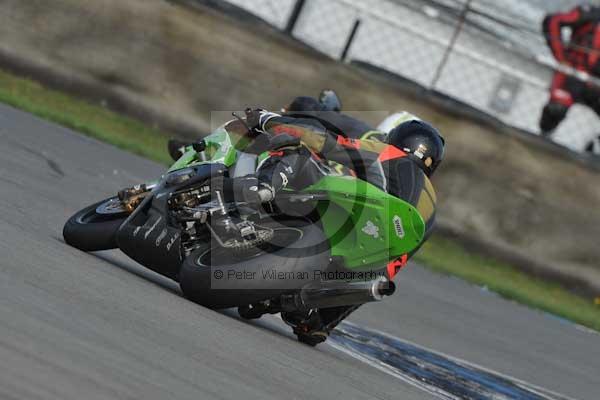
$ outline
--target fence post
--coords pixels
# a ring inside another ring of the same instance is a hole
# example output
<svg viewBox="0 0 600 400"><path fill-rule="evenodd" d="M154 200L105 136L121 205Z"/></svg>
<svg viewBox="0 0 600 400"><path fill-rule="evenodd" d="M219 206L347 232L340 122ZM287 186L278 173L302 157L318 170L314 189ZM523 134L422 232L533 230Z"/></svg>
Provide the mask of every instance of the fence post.
<svg viewBox="0 0 600 400"><path fill-rule="evenodd" d="M429 88L434 90L437 85L438 81L439 81L448 61L449 57L453 50L459 35L463 28L467 15L470 10L470 6L473 0L467 0L467 1L459 17L459 21L455 29L452 37L446 49L442 59L437 69L434 77Z"/></svg>
<svg viewBox="0 0 600 400"><path fill-rule="evenodd" d="M292 35L292 33L294 29L300 15L305 4L306 0L297 0L284 32L290 35Z"/></svg>
<svg viewBox="0 0 600 400"><path fill-rule="evenodd" d="M361 19L356 19L356 20L351 31L349 36L347 40L341 55L340 58L341 61L345 61L347 57L348 52L352 43L353 42L359 27L361 23Z"/></svg>

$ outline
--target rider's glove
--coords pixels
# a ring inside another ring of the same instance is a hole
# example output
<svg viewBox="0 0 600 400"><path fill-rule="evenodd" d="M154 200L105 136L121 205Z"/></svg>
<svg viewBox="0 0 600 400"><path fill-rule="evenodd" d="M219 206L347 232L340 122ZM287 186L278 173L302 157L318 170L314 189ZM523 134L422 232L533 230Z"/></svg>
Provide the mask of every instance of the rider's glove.
<svg viewBox="0 0 600 400"><path fill-rule="evenodd" d="M266 111L267 110L257 109L253 110L248 108L245 112L246 116L246 120L245 123L249 131L248 134L253 140L244 151L253 154L260 154L271 149L272 148L271 143L272 135L266 132L266 125L271 118L279 117L280 115Z"/></svg>
<svg viewBox="0 0 600 400"><path fill-rule="evenodd" d="M254 175L249 175L247 176L233 179L233 190L236 202L241 201L245 202L253 206L257 206L270 201L274 199L275 193L274 189L268 185L259 181Z"/></svg>
<svg viewBox="0 0 600 400"><path fill-rule="evenodd" d="M269 120L276 117L280 117L280 115L275 113L270 112L262 109L251 109L249 108L245 110L246 118L246 123L250 131L250 134L255 137L261 134L267 134L266 129L266 125Z"/></svg>

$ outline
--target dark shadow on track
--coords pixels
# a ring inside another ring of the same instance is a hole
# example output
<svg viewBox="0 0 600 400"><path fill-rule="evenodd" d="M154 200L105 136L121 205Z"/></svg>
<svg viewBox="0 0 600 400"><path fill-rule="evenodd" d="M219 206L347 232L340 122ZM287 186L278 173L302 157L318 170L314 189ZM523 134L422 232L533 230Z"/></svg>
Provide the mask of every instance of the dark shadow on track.
<svg viewBox="0 0 600 400"><path fill-rule="evenodd" d="M156 286L181 297L184 297L177 283L141 266L136 265L132 262L123 261L110 251L102 251L104 252L86 253L92 256L134 275L155 285ZM235 308L220 310L212 310L218 313L237 320L241 322L269 332L289 337L295 341L295 337L285 324L276 317L251 320L247 320L240 317ZM67 245L62 238L52 237L66 246Z"/></svg>
<svg viewBox="0 0 600 400"><path fill-rule="evenodd" d="M141 266L137 266L131 263L125 262L119 259L109 252L98 252L94 253L88 253L88 254L128 272L153 284L170 292L179 296L183 296L177 283Z"/></svg>
<svg viewBox="0 0 600 400"><path fill-rule="evenodd" d="M154 272L140 265L135 264L133 261L129 262L120 259L112 252L117 250L108 250L110 251L92 252L83 252L89 255L121 269L151 283L172 293L183 297L180 289L177 283ZM65 243L64 239L62 237L52 236L53 239L68 247L72 247ZM75 251L80 251L74 248L73 248Z"/></svg>
<svg viewBox="0 0 600 400"><path fill-rule="evenodd" d="M103 252L87 253L105 262L132 274L170 292L181 297L184 297L177 283L156 273L134 263L121 260L114 254L109 251ZM282 321L278 318L274 316L270 318L268 316L260 319L251 320L247 320L240 317L235 308L220 310L213 310L213 311L239 321L240 322L268 332L288 337L296 343L296 338L289 327ZM202 307L200 304L196 306Z"/></svg>
<svg viewBox="0 0 600 400"><path fill-rule="evenodd" d="M335 347L353 356L369 363L373 363L390 374L419 386L443 399L493 399L536 400L564 400L568 398L554 393L550 394L529 384L459 361L388 335L349 323L342 323L332 334L329 340Z"/></svg>

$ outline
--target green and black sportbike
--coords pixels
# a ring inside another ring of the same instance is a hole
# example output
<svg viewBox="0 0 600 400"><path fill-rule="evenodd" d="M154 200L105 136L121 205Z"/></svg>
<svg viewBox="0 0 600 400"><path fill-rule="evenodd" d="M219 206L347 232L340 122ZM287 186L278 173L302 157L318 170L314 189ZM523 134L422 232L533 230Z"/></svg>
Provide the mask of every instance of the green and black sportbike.
<svg viewBox="0 0 600 400"><path fill-rule="evenodd" d="M67 243L84 251L97 251L117 248L142 265L178 282L186 297L204 306L217 309L236 307L243 318L257 318L267 313L281 313L282 319L292 326L300 341L313 345L322 341L339 320L333 320L322 326L316 325L313 316L328 309L342 309L381 299L395 290L387 268L416 249L423 240L425 225L416 208L366 182L344 174L340 169L323 164L323 169L331 172L315 184L301 191L283 189L272 202L256 206L237 200L231 190L230 181L254 172L263 155L257 156L237 151L224 125L199 142L189 147L183 156L156 182L143 184L120 191L117 196L98 202L76 213L65 225L63 235Z"/></svg>

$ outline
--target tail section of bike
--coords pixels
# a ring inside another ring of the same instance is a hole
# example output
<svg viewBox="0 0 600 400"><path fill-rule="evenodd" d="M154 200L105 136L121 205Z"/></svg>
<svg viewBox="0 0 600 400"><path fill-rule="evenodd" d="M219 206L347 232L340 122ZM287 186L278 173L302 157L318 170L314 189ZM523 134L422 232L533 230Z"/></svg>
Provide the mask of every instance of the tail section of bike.
<svg viewBox="0 0 600 400"><path fill-rule="evenodd" d="M408 203L383 191L367 182L348 176L327 176L316 184L308 188L303 192L316 192L325 194L329 201L321 201L317 206L321 223L329 241L332 256L343 258L345 267L351 269L365 269L385 266L389 261L410 253L420 245L425 233L425 224L417 209Z"/></svg>

